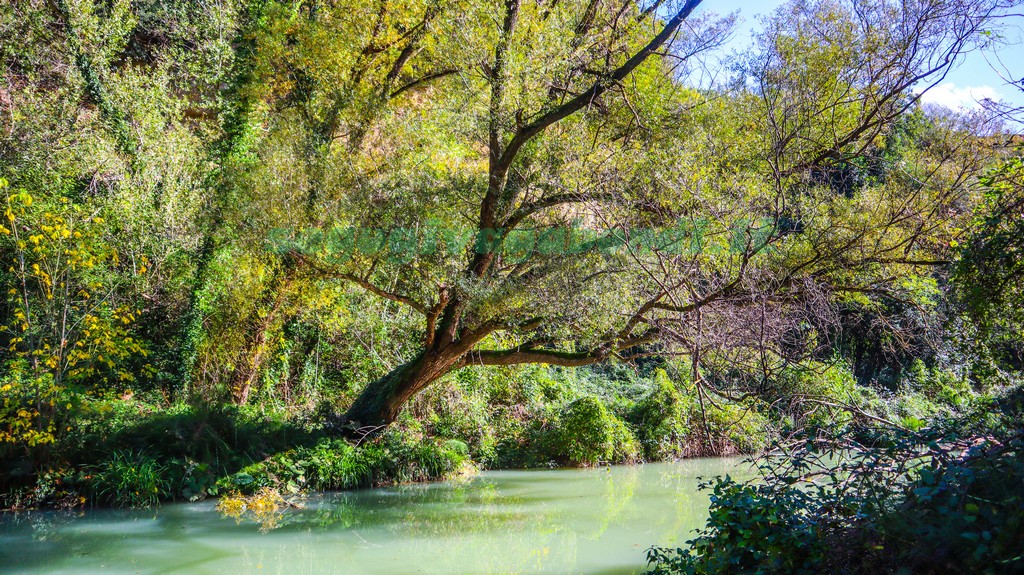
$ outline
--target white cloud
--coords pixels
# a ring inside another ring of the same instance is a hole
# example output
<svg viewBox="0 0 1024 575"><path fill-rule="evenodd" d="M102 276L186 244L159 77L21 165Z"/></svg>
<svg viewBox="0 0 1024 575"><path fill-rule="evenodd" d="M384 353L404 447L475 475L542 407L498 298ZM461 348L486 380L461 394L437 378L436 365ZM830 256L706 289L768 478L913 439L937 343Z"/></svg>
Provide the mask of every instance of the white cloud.
<svg viewBox="0 0 1024 575"><path fill-rule="evenodd" d="M939 85L925 92L921 99L923 103L937 104L952 109L974 110L980 107L979 102L986 100L1000 101L1002 96L991 86L974 86L958 87L952 82L947 82Z"/></svg>

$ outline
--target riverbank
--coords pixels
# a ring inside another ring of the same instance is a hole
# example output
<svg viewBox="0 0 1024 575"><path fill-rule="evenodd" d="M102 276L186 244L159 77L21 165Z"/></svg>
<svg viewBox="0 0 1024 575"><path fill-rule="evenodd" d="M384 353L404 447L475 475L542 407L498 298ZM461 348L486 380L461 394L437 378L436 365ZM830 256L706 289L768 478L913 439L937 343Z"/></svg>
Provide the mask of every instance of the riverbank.
<svg viewBox="0 0 1024 575"><path fill-rule="evenodd" d="M601 464L651 462L701 456L751 454L797 428L838 429L854 421L892 420L898 426L912 428L937 415L954 413L984 399L984 394L923 384L908 377L901 393L884 394L857 384L842 364L804 366L781 377L775 395L740 404L720 397L703 397L691 382L671 379L665 370L655 365L641 371L606 369L572 371L549 368L502 373L466 371L464 376L421 396L396 424L360 443L336 437L328 424L333 404L286 409L264 400L252 406L170 404L142 396L97 399L81 398L72 406L56 442L31 449L4 451L5 469L0 473L3 509L46 507L68 508L106 506L143 507L169 501L196 501L226 494L249 496L270 489L286 496L309 491L364 488L447 479L475 470L597 466ZM816 397L815 402L796 402L795 397Z"/></svg>
<svg viewBox="0 0 1024 575"><path fill-rule="evenodd" d="M651 549L652 575L728 575L746 573L789 575L884 573L1024 573L1024 524L1021 513L1024 504L1024 392L1020 387L1007 389L987 404L953 419L937 419L922 431L877 430L835 437L808 435L789 443L785 450L758 460L757 481L720 476L702 487L713 496L706 526L683 546Z"/></svg>

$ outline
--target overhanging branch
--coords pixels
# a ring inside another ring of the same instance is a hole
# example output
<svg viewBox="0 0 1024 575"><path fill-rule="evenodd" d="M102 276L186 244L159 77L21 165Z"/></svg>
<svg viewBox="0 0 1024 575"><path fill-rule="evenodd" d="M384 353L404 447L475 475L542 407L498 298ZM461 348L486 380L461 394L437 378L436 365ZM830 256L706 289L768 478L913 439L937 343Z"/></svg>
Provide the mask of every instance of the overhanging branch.
<svg viewBox="0 0 1024 575"><path fill-rule="evenodd" d="M573 352L551 349L517 347L501 350L474 350L465 355L457 367L464 367L473 365L488 366L504 366L528 364L547 364L565 367L578 367L595 364L605 360L619 351L653 341L659 333L653 329L636 336L581 352Z"/></svg>

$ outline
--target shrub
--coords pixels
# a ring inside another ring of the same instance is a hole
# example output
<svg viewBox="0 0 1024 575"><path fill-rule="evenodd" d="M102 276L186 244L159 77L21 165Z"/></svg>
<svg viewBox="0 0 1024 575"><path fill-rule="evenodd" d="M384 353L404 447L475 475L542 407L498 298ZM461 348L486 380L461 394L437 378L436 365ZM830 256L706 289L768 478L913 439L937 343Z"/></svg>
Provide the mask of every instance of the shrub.
<svg viewBox="0 0 1024 575"><path fill-rule="evenodd" d="M341 439L325 439L308 448L301 447L278 453L222 479L217 484L221 490L252 494L266 488L293 493L308 489L352 489L411 482L445 479L467 470L469 462L468 447L464 442L456 440L441 441L419 437L404 429L392 427L373 439L355 447Z"/></svg>
<svg viewBox="0 0 1024 575"><path fill-rule="evenodd" d="M942 403L951 407L961 407L971 400L972 394L970 386L965 378L959 378L953 373L937 366L930 368L920 359L915 359L907 370L905 380L913 390L921 393L930 400Z"/></svg>
<svg viewBox="0 0 1024 575"><path fill-rule="evenodd" d="M219 492L216 483L216 473L210 464L189 459L184 460L172 459L170 463L170 483L177 486L172 496L179 497L188 501L196 501L204 499L208 496L216 496Z"/></svg>
<svg viewBox="0 0 1024 575"><path fill-rule="evenodd" d="M1024 464L1024 442L1020 435L1008 441L992 442L979 439L966 457L952 460L929 469L922 469L901 494L899 505L883 511L875 523L876 547L888 550L886 559L894 564L910 567L913 572L1007 573L1024 571L1024 557L1020 554L1024 541ZM900 541L916 541L914 546L902 546Z"/></svg>
<svg viewBox="0 0 1024 575"><path fill-rule="evenodd" d="M710 513L707 526L691 544L691 550L652 548L648 551L648 562L653 564L652 575L688 574L719 575L747 573L809 575L821 573L826 550L822 534L822 526L812 510L817 507L815 499L821 494L781 486L738 483L727 476L701 487L712 489Z"/></svg>
<svg viewBox="0 0 1024 575"><path fill-rule="evenodd" d="M312 443L314 433L291 422L276 412L263 413L253 409L234 406L200 407L183 404L164 406L118 400L96 401L83 401L79 409L81 416L75 421L72 436L63 446L65 454L71 459L87 463L95 461L116 450L143 451L168 467L168 479L176 491L172 496L195 499L214 494L210 492L214 479L238 470L247 464L294 446Z"/></svg>
<svg viewBox="0 0 1024 575"><path fill-rule="evenodd" d="M785 405L786 415L792 418L798 428L803 427L833 429L837 429L851 422L853 418L849 411L832 408L827 404L835 404L860 407L862 399L856 379L848 367L842 362L831 364L816 362L808 362L787 368L778 378L769 400L786 400L778 404Z"/></svg>
<svg viewBox="0 0 1024 575"><path fill-rule="evenodd" d="M1004 573L1024 571L1024 559L1019 552L1024 541L1024 519L1019 512L1024 501L1024 430L1017 406L1019 392L1006 398L1008 405L981 408L995 413L996 425L983 435L962 439L949 429L967 429L977 424L974 415L960 422L916 432L872 430L861 435L872 438L871 444L859 444L848 439L809 437L760 462L761 477L741 484L727 477L702 486L713 489L708 523L686 549L651 548L647 554L654 574L817 573Z"/></svg>
<svg viewBox="0 0 1024 575"><path fill-rule="evenodd" d="M96 500L124 507L147 507L157 504L161 497L168 495L169 486L165 478L167 471L165 467L144 452L114 451L109 458L98 465L89 478L89 484Z"/></svg>
<svg viewBox="0 0 1024 575"><path fill-rule="evenodd" d="M772 440L771 423L753 406L747 406L731 403L720 403L716 406L705 406L707 431L713 442L710 453L687 453L687 455L728 455L737 453L752 454L764 450ZM698 402L694 402L689 427L694 429L704 425L704 415L700 414Z"/></svg>
<svg viewBox="0 0 1024 575"><path fill-rule="evenodd" d="M949 415L950 413L948 409L931 401L922 394L905 393L893 397L890 403L889 410L893 415L894 419L904 428L914 431L922 429L927 422L942 414Z"/></svg>
<svg viewBox="0 0 1024 575"><path fill-rule="evenodd" d="M469 448L469 452L479 461L486 462L493 460L495 456L497 439L492 425L486 392L476 389L475 381L455 387L441 387L427 392L427 396L424 400L429 410L424 419L433 436L444 439L457 439L464 442Z"/></svg>
<svg viewBox="0 0 1024 575"><path fill-rule="evenodd" d="M603 404L592 396L585 396L574 401L565 406L560 413L557 437L563 455L568 462L578 465L592 465L604 462L627 462L636 460L639 454L638 444L634 436L621 420L609 412Z"/></svg>
<svg viewBox="0 0 1024 575"><path fill-rule="evenodd" d="M658 460L681 457L686 451L685 443L690 433L689 416L692 401L682 395L668 378L664 370L659 369L655 373L655 389L635 405L629 417L630 421L636 426L638 440L643 449L645 458L649 460Z"/></svg>

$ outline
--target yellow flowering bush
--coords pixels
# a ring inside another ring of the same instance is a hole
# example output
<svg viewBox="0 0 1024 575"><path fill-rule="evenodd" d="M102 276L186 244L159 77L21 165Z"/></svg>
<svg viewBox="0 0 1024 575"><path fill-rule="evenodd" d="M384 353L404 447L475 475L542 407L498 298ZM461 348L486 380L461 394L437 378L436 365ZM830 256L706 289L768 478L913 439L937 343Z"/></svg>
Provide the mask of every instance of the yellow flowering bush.
<svg viewBox="0 0 1024 575"><path fill-rule="evenodd" d="M57 431L57 423L55 418L48 416L57 409L61 401L66 399L64 390L54 385L52 375L45 373L34 375L28 373L23 362L11 362L4 377L0 382L0 443L21 444L33 447L54 442Z"/></svg>
<svg viewBox="0 0 1024 575"><path fill-rule="evenodd" d="M52 442L59 428L54 419L59 407L72 408L73 400L60 400L69 393L115 382L133 381L134 375L123 366L126 359L147 353L141 341L132 336L131 327L141 311L118 299L114 271L125 272L117 252L103 234L103 217L65 198L47 203L38 202L25 190L12 190L7 181L0 178L4 215L0 225L0 255L6 294L7 313L0 330L7 336L0 340L8 374L0 388L0 443L22 443L33 446ZM148 262L144 258L134 266L137 274L145 273Z"/></svg>

